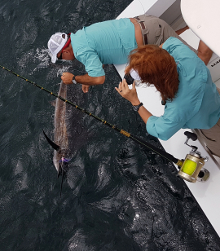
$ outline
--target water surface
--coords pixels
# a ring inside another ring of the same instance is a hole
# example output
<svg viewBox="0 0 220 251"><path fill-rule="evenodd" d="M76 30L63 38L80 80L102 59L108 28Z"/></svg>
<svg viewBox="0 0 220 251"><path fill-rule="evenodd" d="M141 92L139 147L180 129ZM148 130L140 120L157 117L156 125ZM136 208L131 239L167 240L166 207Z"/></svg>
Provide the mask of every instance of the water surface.
<svg viewBox="0 0 220 251"><path fill-rule="evenodd" d="M153 153L142 148L127 138L73 108L68 108L70 139L73 145L72 158L61 198L59 196L60 182L52 162L53 151L47 143L42 133L43 128L53 139L53 122L54 108L52 104L54 98L22 80L0 69L0 148L1 170L0 181L0 242L1 250L62 250L93 251L174 250L220 250L220 240L183 181L177 177L174 166ZM52 33L59 31L76 31L95 22L116 18L131 1L108 0L40 1L14 0L5 2L1 0L0 4L1 54L0 64L9 68L44 87L57 93L59 88L60 74L67 70L79 75L85 71L78 62L51 64L46 50L47 42ZM158 140L148 135L140 118L133 112L129 103L120 97L114 89L120 80L112 66L105 66L106 82L101 86L91 87L88 94L82 94L80 85L70 86L68 99L113 124L143 138L156 146L161 147Z"/></svg>

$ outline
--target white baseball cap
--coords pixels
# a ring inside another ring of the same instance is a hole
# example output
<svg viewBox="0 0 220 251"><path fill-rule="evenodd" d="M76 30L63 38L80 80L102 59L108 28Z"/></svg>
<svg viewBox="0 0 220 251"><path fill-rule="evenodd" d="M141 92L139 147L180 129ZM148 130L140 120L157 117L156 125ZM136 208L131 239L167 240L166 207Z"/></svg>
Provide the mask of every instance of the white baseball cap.
<svg viewBox="0 0 220 251"><path fill-rule="evenodd" d="M54 34L50 37L50 38L48 42L48 47L50 52L51 62L54 63L55 63L58 58L57 59L57 55L62 49L66 43L68 39L68 35L65 33L58 32Z"/></svg>

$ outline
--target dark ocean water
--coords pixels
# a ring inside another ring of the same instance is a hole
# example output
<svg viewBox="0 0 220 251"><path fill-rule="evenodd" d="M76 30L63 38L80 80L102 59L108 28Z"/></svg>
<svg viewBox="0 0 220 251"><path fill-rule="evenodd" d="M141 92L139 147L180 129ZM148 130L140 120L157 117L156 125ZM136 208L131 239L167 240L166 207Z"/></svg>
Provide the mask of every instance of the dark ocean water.
<svg viewBox="0 0 220 251"><path fill-rule="evenodd" d="M73 148L67 179L64 183L61 199L59 196L60 182L57 178L57 173L52 163L53 151L44 138L42 128L53 139L54 98L24 81L0 69L0 161L0 250L41 250L116 251L166 250L185 251L220 250L220 240L183 181L177 177L175 167L150 151L145 150L130 140L72 107L68 107L69 139ZM83 66L76 62L65 62L52 65L47 54L46 45L51 34L58 31L75 31L92 23L116 18L131 1L107 0L41 1L13 0L8 2L0 0L0 27L1 31L0 48L0 64L8 68L56 93L58 93L61 73L67 70L79 74L84 72ZM105 66L106 80L104 85L90 88L89 94L82 94L80 85L69 86L68 99L98 116L142 138L156 146L161 147L157 140L146 133L145 126L132 110L130 104L119 96L114 89L120 80L112 66Z"/></svg>

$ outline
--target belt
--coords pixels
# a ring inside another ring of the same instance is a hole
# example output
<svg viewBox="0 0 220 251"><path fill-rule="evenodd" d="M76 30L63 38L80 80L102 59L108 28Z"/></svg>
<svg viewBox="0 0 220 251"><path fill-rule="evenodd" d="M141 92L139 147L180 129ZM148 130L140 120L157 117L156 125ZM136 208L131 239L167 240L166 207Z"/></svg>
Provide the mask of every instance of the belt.
<svg viewBox="0 0 220 251"><path fill-rule="evenodd" d="M138 22L140 24L141 30L143 30L147 28L144 23L144 21L141 21L139 17L137 16L135 17L134 17ZM147 34L144 34L142 33L145 45L149 44L148 43L148 41Z"/></svg>

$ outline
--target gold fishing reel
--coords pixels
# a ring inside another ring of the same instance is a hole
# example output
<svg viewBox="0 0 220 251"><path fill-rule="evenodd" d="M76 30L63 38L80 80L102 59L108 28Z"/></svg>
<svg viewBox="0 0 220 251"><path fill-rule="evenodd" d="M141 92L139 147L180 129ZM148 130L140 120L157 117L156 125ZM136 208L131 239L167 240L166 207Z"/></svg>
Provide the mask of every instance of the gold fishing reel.
<svg viewBox="0 0 220 251"><path fill-rule="evenodd" d="M187 153L185 160L180 163L179 164L180 169L178 173L178 176L189 182L195 183L196 181L200 181L204 182L205 181L209 178L210 174L208 170L204 168L203 167L205 163L208 159L207 157L202 157L200 152L196 150L199 149L195 146L192 146L188 144L189 139L193 140L193 141L197 140L197 137L195 133L192 133L187 131L183 133L187 136L187 139L185 143L186 145L192 148L192 149L188 155Z"/></svg>

